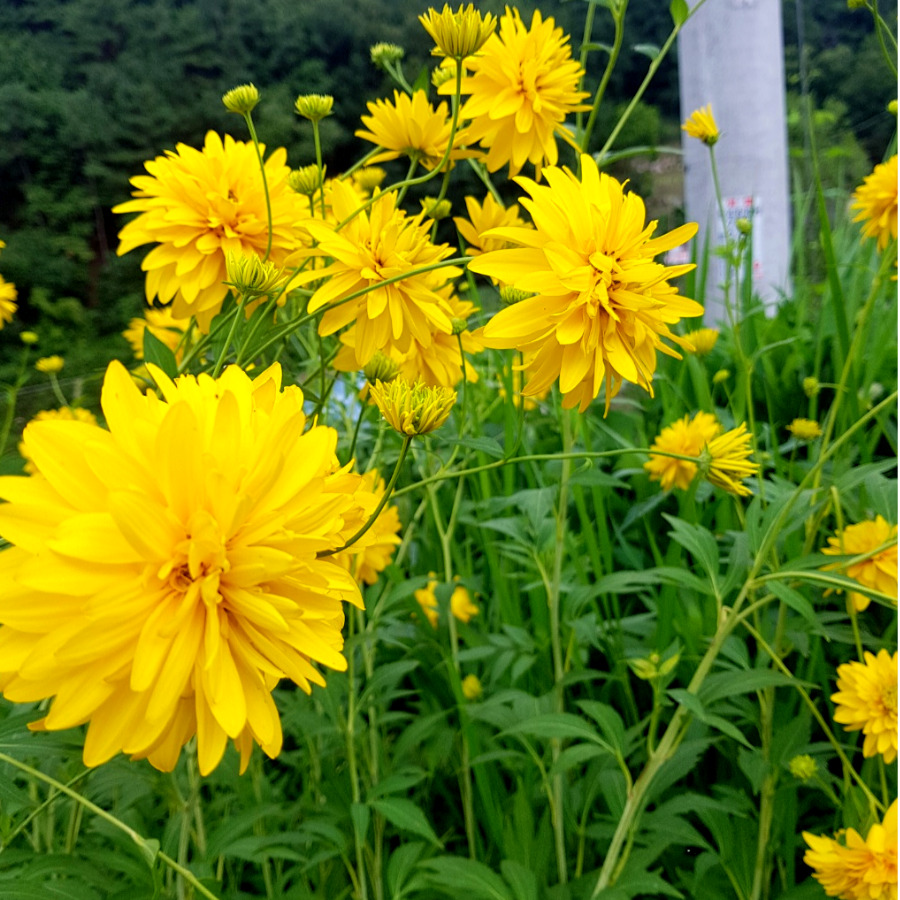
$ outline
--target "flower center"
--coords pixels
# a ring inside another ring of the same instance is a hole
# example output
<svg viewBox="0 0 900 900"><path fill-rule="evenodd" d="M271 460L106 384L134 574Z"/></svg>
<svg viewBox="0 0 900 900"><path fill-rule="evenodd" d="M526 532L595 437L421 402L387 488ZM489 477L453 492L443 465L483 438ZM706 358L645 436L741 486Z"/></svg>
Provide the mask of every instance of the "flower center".
<svg viewBox="0 0 900 900"><path fill-rule="evenodd" d="M886 711L896 719L898 711L897 698L898 689L896 684L889 684L884 688L882 695L882 702Z"/></svg>
<svg viewBox="0 0 900 900"><path fill-rule="evenodd" d="M198 593L208 605L214 606L221 602L220 577L229 571L230 565L218 524L210 514L204 511L197 511L190 519L185 538L175 545L173 557L159 571L159 576L174 592L195 597Z"/></svg>

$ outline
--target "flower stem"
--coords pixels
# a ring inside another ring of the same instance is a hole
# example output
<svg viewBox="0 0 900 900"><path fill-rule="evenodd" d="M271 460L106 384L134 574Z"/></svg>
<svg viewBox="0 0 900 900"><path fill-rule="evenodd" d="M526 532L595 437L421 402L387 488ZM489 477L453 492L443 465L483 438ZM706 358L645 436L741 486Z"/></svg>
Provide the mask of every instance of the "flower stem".
<svg viewBox="0 0 900 900"><path fill-rule="evenodd" d="M271 250L273 235L273 222L270 193L268 187L266 171L262 156L259 140L252 119L251 115L248 111L244 116L254 147L261 172L266 206L267 218L267 241L265 254L263 258L263 262L268 261Z"/></svg>

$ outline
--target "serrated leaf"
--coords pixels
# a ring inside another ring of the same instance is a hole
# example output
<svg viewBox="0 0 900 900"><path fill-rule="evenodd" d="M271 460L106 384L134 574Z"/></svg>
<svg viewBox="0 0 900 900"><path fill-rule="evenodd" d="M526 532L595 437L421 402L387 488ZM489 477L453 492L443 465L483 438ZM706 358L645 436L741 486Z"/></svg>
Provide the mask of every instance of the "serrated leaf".
<svg viewBox="0 0 900 900"><path fill-rule="evenodd" d="M443 848L443 844L439 839L430 825L420 807L410 800L394 797L389 798L370 800L369 806L380 814L389 822L399 829L411 832L425 838L437 847Z"/></svg>
<svg viewBox="0 0 900 900"><path fill-rule="evenodd" d="M178 373L177 363L173 351L151 332L150 328L145 328L143 338L143 352L145 361L156 365L168 376L174 379Z"/></svg>
<svg viewBox="0 0 900 900"><path fill-rule="evenodd" d="M690 11L686 0L671 0L670 7L670 12L673 22L676 27L682 26L689 16Z"/></svg>
<svg viewBox="0 0 900 900"><path fill-rule="evenodd" d="M477 861L449 856L429 860L421 865L435 874L433 886L455 898L465 896L469 900L516 900L506 883L502 878L484 864Z"/></svg>

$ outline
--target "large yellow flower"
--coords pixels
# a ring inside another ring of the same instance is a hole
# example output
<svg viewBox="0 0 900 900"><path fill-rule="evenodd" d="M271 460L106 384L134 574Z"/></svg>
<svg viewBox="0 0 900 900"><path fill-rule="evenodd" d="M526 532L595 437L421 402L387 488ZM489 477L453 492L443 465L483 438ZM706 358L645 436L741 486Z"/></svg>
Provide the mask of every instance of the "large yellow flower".
<svg viewBox="0 0 900 900"><path fill-rule="evenodd" d="M434 332L452 333L452 310L445 297L438 293L448 281L460 275L462 270L453 266L407 275L412 270L438 263L453 252L449 245L432 245L422 214L410 218L397 205L397 193L389 192L380 195L369 209L356 215L340 230L329 222L309 220L305 227L319 243L315 253L334 260L324 268L299 276L294 284L327 278L308 302L310 313L326 308L319 327L320 334L329 335L352 323L356 323L355 351L358 366L362 368L378 350L386 353L391 346L405 353L414 339L425 348L431 347ZM351 186L334 181L331 194L332 214L339 222L349 219L359 207L358 196ZM344 299L366 288L373 289L348 302Z"/></svg>
<svg viewBox="0 0 900 900"><path fill-rule="evenodd" d="M266 202L261 173L253 144L208 132L202 151L178 143L177 149L144 164L149 175L132 177L134 199L118 205L112 211L141 213L120 231L119 256L145 244L157 244L142 261L142 269L147 272L145 290L148 304L157 296L162 304L171 304L175 318L196 316L201 329L205 331L227 295L225 253L264 256L268 237ZM289 188L285 149L280 148L264 162L272 210L272 234L271 261L280 266L299 242L298 222L305 217L306 200Z"/></svg>
<svg viewBox="0 0 900 900"><path fill-rule="evenodd" d="M544 164L556 165L558 157L555 134L569 113L588 108L580 104L589 94L577 90L583 71L579 63L572 59L568 38L551 18L543 19L539 10L534 12L530 28L525 27L518 10L507 8L500 20L499 33L490 37L476 56L466 58L463 64L470 73L463 77L461 87L463 95L469 95L461 111L462 117L471 121L468 130L469 140L476 141L489 150L486 161L489 171L496 171L508 162L513 177L528 160L539 169ZM440 93L451 94L455 91L455 79L441 86Z"/></svg>
<svg viewBox="0 0 900 900"><path fill-rule="evenodd" d="M370 115L360 117L367 130L355 131L357 136L383 147L385 151L374 156L369 162L376 163L386 161L405 155L418 161L427 169L432 170L439 164L447 150L452 125L446 103L442 103L436 108L429 103L425 90L416 91L412 96L395 90L393 104L386 99L367 103ZM470 138L461 126L456 132L447 165L456 160L479 155L477 151L464 149Z"/></svg>
<svg viewBox="0 0 900 900"><path fill-rule="evenodd" d="M879 251L885 248L890 239L896 240L898 236L898 159L896 154L887 161L876 166L873 171L855 191L850 209L859 211L853 222L864 222L862 232L863 238L876 237Z"/></svg>
<svg viewBox="0 0 900 900"><path fill-rule="evenodd" d="M7 322L11 321L17 309L17 290L14 284L6 281L0 275L0 330Z"/></svg>
<svg viewBox="0 0 900 900"><path fill-rule="evenodd" d="M39 411L31 421L35 422L57 420L83 422L96 425L97 421L96 416L88 409L65 406L59 408ZM18 445L19 454L26 460L23 471L34 474L37 470L31 459L29 450L25 442L21 441Z"/></svg>
<svg viewBox="0 0 900 900"><path fill-rule="evenodd" d="M890 525L880 514L873 520L869 520L848 526L827 539L829 545L821 550L825 555L868 556L863 560L845 567L837 563L825 568L840 572L868 587L873 588L898 600L898 553L896 543L877 553L871 553L883 544L896 539L898 530L896 525ZM870 603L870 597L858 592L850 592L849 599L857 611L864 611Z"/></svg>
<svg viewBox="0 0 900 900"><path fill-rule="evenodd" d="M565 408L577 405L583 411L598 394L605 380L607 406L625 379L650 391L658 350L676 357L680 355L662 342L664 337L684 347L687 342L668 328L682 318L702 315L702 305L680 295L667 281L693 269L692 264L665 268L653 258L695 235L696 224L684 225L654 240L655 220L646 226L644 202L634 193L625 194L619 181L599 171L591 156L581 156L582 181L566 168L545 168L546 186L523 177L515 179L532 197L521 202L534 219L535 228L508 227L495 229L487 235L508 240L520 248L492 251L469 263L469 268L536 295L501 310L483 329L484 344L489 347L522 349L530 377L523 394L531 397L544 391L558 378Z"/></svg>
<svg viewBox="0 0 900 900"><path fill-rule="evenodd" d="M705 476L710 483L719 488L739 496L750 496L753 492L743 484L743 480L751 477L759 471L760 465L750 459L752 454L751 435L747 430L746 422L737 427L715 437L708 441L702 455L706 458L704 472Z"/></svg>
<svg viewBox="0 0 900 900"><path fill-rule="evenodd" d="M490 251L504 248L510 246L504 240L488 236L486 233L497 227L530 227L519 215L519 207L515 203L506 208L494 198L492 194L488 193L482 205L475 198L468 195L465 199L469 219L454 217L454 222L466 246L466 252L471 256L476 256Z"/></svg>
<svg viewBox="0 0 900 900"><path fill-rule="evenodd" d="M852 900L898 900L897 848L898 807L896 799L887 810L883 823L874 823L867 832L865 839L852 827L842 834L840 840L804 832L803 837L809 847L803 861L813 869L813 876L822 886L828 896Z"/></svg>
<svg viewBox="0 0 900 900"><path fill-rule="evenodd" d="M131 346L135 359L143 360L144 356L143 346L144 334L147 329L166 346L176 354L176 360L180 361L182 351L176 352L178 346L182 341L190 320L174 318L170 307L158 308L146 308L142 318L132 318L127 329L122 334Z"/></svg>
<svg viewBox="0 0 900 900"><path fill-rule="evenodd" d="M896 759L898 746L898 714L897 699L898 657L896 652L891 656L883 648L877 655L864 651L864 663L854 661L838 667L837 692L830 697L836 705L834 720L844 725L846 731L862 731L864 735L863 755L870 758L880 753L888 765Z"/></svg>
<svg viewBox="0 0 900 900"><path fill-rule="evenodd" d="M721 432L721 425L713 414L698 412L692 419L687 415L663 429L656 438L651 449L691 456L699 457L705 445ZM651 453L648 461L644 465L651 480L659 481L663 489L667 490L674 486L687 491L699 468L696 463L672 457Z"/></svg>
<svg viewBox="0 0 900 900"><path fill-rule="evenodd" d="M317 553L342 546L363 509L374 508L373 497L356 475L338 467L334 429L306 425L302 392L295 386L281 390L281 369L276 363L253 380L233 366L219 378L182 376L174 383L150 366L163 397L141 394L122 365L114 361L107 370L101 402L109 430L79 421L41 421L27 426L23 438L38 475L0 478L0 534L15 546L0 554L0 690L13 702L34 702L54 697L38 727L54 730L88 723L83 761L94 767L121 751L168 771L175 766L182 746L196 733L200 772L208 773L218 765L229 738L236 742L245 768L255 742L271 757L281 750L281 726L271 691L286 676L305 690L324 681L314 663L342 670L342 599L361 605L359 589L347 570Z"/></svg>

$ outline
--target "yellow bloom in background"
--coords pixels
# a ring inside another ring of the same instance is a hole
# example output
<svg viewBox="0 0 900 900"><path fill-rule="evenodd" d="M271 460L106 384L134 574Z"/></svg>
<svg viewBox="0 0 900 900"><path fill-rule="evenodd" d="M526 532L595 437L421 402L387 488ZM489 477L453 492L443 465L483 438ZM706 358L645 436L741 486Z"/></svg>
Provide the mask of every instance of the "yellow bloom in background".
<svg viewBox="0 0 900 900"><path fill-rule="evenodd" d="M372 163L384 162L404 155L416 160L429 170L433 170L444 157L450 138L452 126L447 104L443 102L436 108L429 102L425 90L416 91L412 96L394 90L394 103L381 99L367 103L370 115L363 115L360 119L367 130L356 130L355 135L386 149L370 159ZM458 159L477 156L477 151L465 149L469 139L464 128L458 126L447 165Z"/></svg>
<svg viewBox="0 0 900 900"><path fill-rule="evenodd" d="M897 538L898 530L896 525L890 525L880 514L873 520L869 520L848 526L828 539L828 546L822 549L822 553L829 555L859 556L868 555L868 559L846 566L837 563L824 568L840 572L868 587L873 588L897 600L898 594L898 555L896 543L877 553L871 553L882 545ZM849 600L857 611L864 611L870 605L870 597L857 592L850 592Z"/></svg>
<svg viewBox="0 0 900 900"><path fill-rule="evenodd" d="M717 329L707 328L702 328L688 332L684 337L687 343L683 346L685 350L697 356L704 356L711 352L717 342L720 333Z"/></svg>
<svg viewBox="0 0 900 900"><path fill-rule="evenodd" d="M377 381L369 390L383 417L397 432L408 437L429 433L442 426L449 416L457 397L456 393L451 389L442 387L430 387L418 382L413 384L400 377L387 384Z"/></svg>
<svg viewBox="0 0 900 900"><path fill-rule="evenodd" d="M466 7L460 6L455 13L449 5L445 4L441 13L431 8L424 14L419 16L419 21L435 42L436 46L432 51L432 55L461 59L477 52L492 34L496 26L496 18L489 13L484 17L470 4Z"/></svg>
<svg viewBox="0 0 900 900"><path fill-rule="evenodd" d="M31 421L35 422L59 420L64 421L77 421L97 425L96 416L89 410L82 408L65 406L57 409L45 410L37 413ZM26 460L24 471L30 474L36 473L37 469L31 459L29 449L25 442L21 441L18 445L19 454Z"/></svg>
<svg viewBox="0 0 900 900"><path fill-rule="evenodd" d="M132 318L127 329L122 333L131 346L135 359L142 360L144 356L143 347L144 333L147 329L176 355L176 360L180 362L183 352L177 349L189 324L190 319L179 319L174 317L170 307L146 309L142 318Z"/></svg>
<svg viewBox="0 0 900 900"><path fill-rule="evenodd" d="M743 479L751 477L759 471L759 464L751 461L750 457L752 453L751 436L747 430L746 422L737 427L708 441L703 454L707 459L704 475L711 484L739 496L750 496L753 492L742 483Z"/></svg>
<svg viewBox="0 0 900 900"><path fill-rule="evenodd" d="M466 625L471 619L479 614L480 608L473 602L467 589L462 585L456 585L450 599L450 609L453 616Z"/></svg>
<svg viewBox="0 0 900 900"><path fill-rule="evenodd" d="M439 617L439 609L435 591L438 582L434 580L429 580L425 588L414 590L414 596L432 628L437 628Z"/></svg>
<svg viewBox="0 0 900 900"><path fill-rule="evenodd" d="M797 440L811 441L821 436L822 433L821 428L816 421L803 418L795 418L786 428Z"/></svg>
<svg viewBox="0 0 900 900"><path fill-rule="evenodd" d="M822 886L828 896L854 900L897 900L897 837L898 809L896 799L888 809L882 823L875 823L868 829L865 840L854 828L848 829L835 839L804 832L803 837L809 847L803 860L813 871L813 876Z"/></svg>
<svg viewBox="0 0 900 900"><path fill-rule="evenodd" d="M52 356L39 358L35 364L35 369L40 372L46 374L57 374L64 368L64 357L57 355Z"/></svg>
<svg viewBox="0 0 900 900"><path fill-rule="evenodd" d="M5 280L0 275L0 331L6 323L12 320L17 310L17 290L15 284Z"/></svg>
<svg viewBox="0 0 900 900"><path fill-rule="evenodd" d="M482 696L483 690L481 683L477 676L473 674L469 674L462 680L461 689L464 697L468 700L473 701L478 699Z"/></svg>
<svg viewBox="0 0 900 900"><path fill-rule="evenodd" d="M508 395L505 384L507 375L510 376L512 390L511 401L514 407L518 408L520 405L526 411L536 408L539 401L544 400L549 392L549 390L537 395L526 397L522 395L523 379L522 371L519 366L512 366L510 371L510 367L503 367L500 374L500 382L497 390L498 396L505 400Z"/></svg>
<svg viewBox="0 0 900 900"><path fill-rule="evenodd" d="M84 764L96 767L120 751L171 771L184 745L196 734L199 769L205 775L217 766L230 738L240 751L242 771L256 742L272 758L281 750L281 725L271 692L281 677L288 677L306 691L324 682L318 664L342 671L342 599L361 606L359 587L347 571L318 552L342 546L362 508L374 507L358 476L338 466L334 429L307 425L300 388L281 388L281 367L276 363L252 380L235 366L218 378L183 376L173 382L150 365L162 396L141 393L124 367L116 361L107 370L100 401L109 430L79 421L37 421L26 428L23 441L39 475L0 478L0 534L15 546L0 555L0 689L13 703L53 699L37 727L56 731L87 723Z"/></svg>
<svg viewBox="0 0 900 900"><path fill-rule="evenodd" d="M834 721L845 726L845 731L862 731L864 735L863 756L869 758L881 753L886 764L892 763L897 757L898 737L898 719L897 696L898 666L896 651L891 657L883 648L877 655L864 651L864 663L855 661L839 666L837 672L837 692L830 697L836 705Z"/></svg>
<svg viewBox="0 0 900 900"><path fill-rule="evenodd" d="M505 240L489 236L485 234L496 227L518 227L527 228L532 227L519 216L519 208L517 203L505 208L489 192L481 205L475 197L467 196L465 202L469 218L454 217L453 221L465 243L467 255L477 256L483 253L508 247L509 243Z"/></svg>
<svg viewBox="0 0 900 900"><path fill-rule="evenodd" d="M32 331L24 331L20 333L20 340L25 344L30 346L36 344L39 340L38 334Z"/></svg>
<svg viewBox="0 0 900 900"><path fill-rule="evenodd" d="M698 139L709 146L713 146L719 139L720 134L711 109L711 103L706 106L693 111L682 125L682 129L691 137Z"/></svg>
<svg viewBox="0 0 900 900"><path fill-rule="evenodd" d="M383 168L373 165L369 165L356 170L351 176L354 183L357 187L367 195L371 195L375 188L380 187L386 178L387 173Z"/></svg>
<svg viewBox="0 0 900 900"><path fill-rule="evenodd" d="M584 70L572 57L569 40L551 18L543 19L539 11L535 11L529 28L523 23L518 10L507 8L500 20L499 34L492 34L478 55L465 59L464 66L468 72L462 79L461 92L468 96L460 115L470 121L467 137L488 150L486 165L492 173L509 162L511 177L517 174L526 162L532 162L539 171L543 164L555 165L558 158L555 134L569 113L587 109L582 103L588 94L577 89ZM440 89L440 93L453 94L456 82L448 80Z"/></svg>
<svg viewBox="0 0 900 900"><path fill-rule="evenodd" d="M396 506L387 504L368 531L348 549L333 555L333 559L349 571L358 582L373 585L377 580L379 575L390 563L396 548L401 542L399 535L402 527ZM361 508L358 522L347 523L347 530L354 534L368 519L385 492L385 483L378 470L374 469L360 477L363 491L371 500L371 508Z"/></svg>
<svg viewBox="0 0 900 900"><path fill-rule="evenodd" d="M148 174L131 178L134 198L113 208L114 213L140 213L120 230L118 256L145 244L156 244L141 263L146 274L145 291L148 304L158 297L160 304L171 304L175 318L195 317L204 333L227 295L226 254L265 256L268 232L266 204L261 173L253 144L208 132L202 151L179 143L175 149L144 164ZM285 151L282 147L270 155L265 165L272 210L272 244L270 261L279 267L300 242L298 223L308 215L306 200L291 189Z"/></svg>
<svg viewBox="0 0 900 900"><path fill-rule="evenodd" d="M657 222L645 223L645 203L634 193L625 194L619 181L599 171L591 156L583 155L581 182L568 168L545 168L546 186L523 177L515 179L532 197L521 202L534 219L535 228L509 227L494 228L487 236L507 240L519 247L488 252L469 263L469 269L536 295L504 308L488 322L483 331L484 346L524 351L530 378L523 392L527 397L545 392L558 377L564 407L585 410L606 382L606 407L625 379L652 393L651 382L656 366L657 351L679 357L662 339L684 346L687 342L668 328L683 318L702 315L702 305L680 295L667 281L693 269L692 265L666 267L653 258L694 236L697 225L684 225L661 237L651 238Z"/></svg>
<svg viewBox="0 0 900 900"><path fill-rule="evenodd" d="M898 163L896 154L888 160L876 166L874 170L854 192L851 209L858 212L853 222L863 222L862 233L863 238L876 238L878 250L883 250L891 239L896 240L898 235Z"/></svg>
<svg viewBox="0 0 900 900"><path fill-rule="evenodd" d="M320 279L326 279L309 301L309 313L324 309L318 332L325 337L354 322L357 334L355 345L357 364L361 369L377 351L385 352L391 346L405 353L414 339L426 348L431 347L434 332L452 333L452 310L445 297L438 293L448 281L459 276L462 270L452 266L405 277L391 283L386 282L416 268L438 263L453 252L449 245L432 245L422 214L410 218L397 205L397 194L391 192L380 195L368 210L358 214L339 231L329 222L308 220L306 227L319 244L315 254L330 257L334 260L324 268L301 276L293 281L294 285ZM331 200L334 216L339 222L346 219L358 209L358 195L349 185L333 182ZM354 293L367 288L374 289L349 302L329 308Z"/></svg>
<svg viewBox="0 0 900 900"><path fill-rule="evenodd" d="M699 457L705 445L721 432L721 426L716 417L710 413L699 412L692 418L686 415L662 430L656 438L651 449ZM674 486L682 490L688 489L698 470L697 464L686 460L651 453L649 459L644 465L652 481L659 481L663 490L668 490Z"/></svg>

